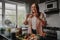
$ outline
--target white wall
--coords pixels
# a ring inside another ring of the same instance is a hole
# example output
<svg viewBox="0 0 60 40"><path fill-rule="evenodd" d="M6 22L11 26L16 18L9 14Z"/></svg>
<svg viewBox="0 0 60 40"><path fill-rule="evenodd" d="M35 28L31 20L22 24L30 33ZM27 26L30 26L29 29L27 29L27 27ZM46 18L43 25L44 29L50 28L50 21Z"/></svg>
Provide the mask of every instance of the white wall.
<svg viewBox="0 0 60 40"><path fill-rule="evenodd" d="M47 20L48 25L52 27L59 27L60 29L60 18L59 14L52 14L54 15L50 15L50 16L46 18Z"/></svg>
<svg viewBox="0 0 60 40"><path fill-rule="evenodd" d="M39 4L39 9L41 12L45 12L43 11L47 9L46 6L45 1L44 3Z"/></svg>

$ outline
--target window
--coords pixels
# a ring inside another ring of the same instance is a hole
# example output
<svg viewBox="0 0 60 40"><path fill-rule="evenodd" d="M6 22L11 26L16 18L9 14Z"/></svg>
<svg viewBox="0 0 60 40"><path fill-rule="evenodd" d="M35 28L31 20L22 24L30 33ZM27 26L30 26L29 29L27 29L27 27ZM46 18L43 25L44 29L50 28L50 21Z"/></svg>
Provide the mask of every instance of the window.
<svg viewBox="0 0 60 40"><path fill-rule="evenodd" d="M20 27L22 25L25 18L26 13L25 4L20 3L22 4L15 4L9 3L5 3L5 20L9 20L10 21L14 24L15 24L15 26L17 21L17 25ZM16 9L17 9L17 10L16 11Z"/></svg>
<svg viewBox="0 0 60 40"><path fill-rule="evenodd" d="M6 8L4 10L6 11L5 12L4 15L2 17L2 11L3 13L4 11L3 11L2 10L2 2L0 2L0 27L2 27L2 22L6 21L5 20L9 20L13 25L14 23L14 26L16 26L16 22L19 27L22 25L25 18L26 14L25 4L21 3L18 3L14 4L9 2L3 3L6 5L4 7ZM3 19L4 17L4 20L2 20ZM4 26L5 26L5 25L4 24ZM8 27L8 26L7 25L7 27Z"/></svg>
<svg viewBox="0 0 60 40"><path fill-rule="evenodd" d="M0 27L2 27L2 2L0 2Z"/></svg>
<svg viewBox="0 0 60 40"><path fill-rule="evenodd" d="M14 24L16 24L16 5L15 4L5 3L5 20L9 20L10 21Z"/></svg>
<svg viewBox="0 0 60 40"><path fill-rule="evenodd" d="M25 5L23 4L21 4L17 6L17 13L18 11L17 16L18 22L18 26L21 26L22 25L25 18L26 12Z"/></svg>

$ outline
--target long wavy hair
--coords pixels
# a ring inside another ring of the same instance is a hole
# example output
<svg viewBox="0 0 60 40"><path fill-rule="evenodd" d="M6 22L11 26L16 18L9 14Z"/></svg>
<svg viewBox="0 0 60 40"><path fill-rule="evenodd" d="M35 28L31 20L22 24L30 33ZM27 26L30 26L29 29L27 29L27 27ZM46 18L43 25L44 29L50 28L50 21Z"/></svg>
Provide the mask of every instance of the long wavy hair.
<svg viewBox="0 0 60 40"><path fill-rule="evenodd" d="M35 4L38 15L39 17L40 15L38 3L33 3L30 5ZM32 10L31 12L33 13Z"/></svg>

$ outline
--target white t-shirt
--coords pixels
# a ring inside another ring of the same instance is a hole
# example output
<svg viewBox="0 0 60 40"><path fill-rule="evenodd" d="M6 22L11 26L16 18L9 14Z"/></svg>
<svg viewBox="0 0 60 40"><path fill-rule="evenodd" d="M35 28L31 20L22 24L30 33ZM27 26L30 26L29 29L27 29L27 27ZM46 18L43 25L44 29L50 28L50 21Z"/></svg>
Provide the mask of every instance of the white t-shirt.
<svg viewBox="0 0 60 40"><path fill-rule="evenodd" d="M36 30L36 24L37 18L34 16L32 19L32 29Z"/></svg>
<svg viewBox="0 0 60 40"><path fill-rule="evenodd" d="M38 21L36 17L35 16L30 19L29 17L28 22L29 22L28 33L31 33L31 30L30 23L32 23L32 29L36 30L37 21ZM40 25L40 30L43 30L42 29L42 27ZM41 32L43 31L41 31L39 31Z"/></svg>
<svg viewBox="0 0 60 40"><path fill-rule="evenodd" d="M32 19L32 29L36 30L37 21L38 21L36 17L34 16ZM40 32L42 32L42 28L40 24L39 27Z"/></svg>

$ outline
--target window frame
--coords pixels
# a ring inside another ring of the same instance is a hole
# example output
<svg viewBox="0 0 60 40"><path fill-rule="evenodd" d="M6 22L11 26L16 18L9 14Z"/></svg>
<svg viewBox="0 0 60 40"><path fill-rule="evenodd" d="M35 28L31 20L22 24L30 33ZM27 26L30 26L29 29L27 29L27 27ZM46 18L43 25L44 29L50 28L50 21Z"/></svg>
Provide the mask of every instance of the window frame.
<svg viewBox="0 0 60 40"><path fill-rule="evenodd" d="M26 4L24 2L20 3L15 2L11 1L6 0L8 1L4 0L2 1L0 1L2 4L2 9L1 7L2 11L2 24L4 27L5 15L5 9L6 11L5 7L5 3L13 4L16 5L16 25L18 25L18 18L17 20L18 15L18 11L17 6L21 4L25 4L24 5ZM25 7L26 9L26 6ZM9 9L8 8L8 10L9 10ZM27 12L26 11L26 13L27 13Z"/></svg>
<svg viewBox="0 0 60 40"><path fill-rule="evenodd" d="M2 27L2 2L0 0L1 6L0 10L1 8L1 15L0 13L1 18L0 23L1 26L0 27Z"/></svg>

